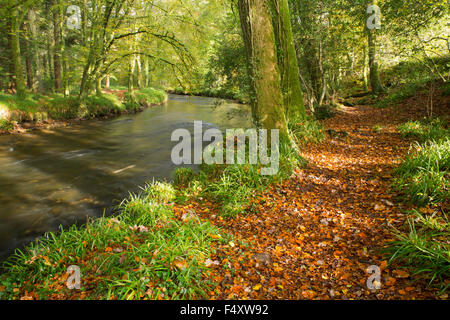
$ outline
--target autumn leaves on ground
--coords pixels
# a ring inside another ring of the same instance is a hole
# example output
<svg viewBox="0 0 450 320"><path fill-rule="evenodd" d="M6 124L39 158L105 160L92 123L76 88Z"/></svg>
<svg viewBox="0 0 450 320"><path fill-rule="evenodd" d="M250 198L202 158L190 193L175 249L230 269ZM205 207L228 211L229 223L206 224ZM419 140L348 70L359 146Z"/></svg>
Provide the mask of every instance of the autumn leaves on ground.
<svg viewBox="0 0 450 320"><path fill-rule="evenodd" d="M411 100L407 104L388 110L365 106L347 107L335 117L325 122L325 126L343 135L334 135L321 144L309 144L302 153L309 163L308 168L297 170L291 178L271 188L257 200L258 208L256 215L239 216L231 220L215 218L214 223L243 241L249 242L250 246L227 245L221 246L215 258L217 265L212 273L214 280L221 283L210 294L213 298L224 299L424 299L436 298L436 290L427 287L427 281L412 282L415 278L407 271L395 265L388 267L386 258L381 255L379 250L394 239L391 228L400 226L404 223L406 206L396 202L395 195L390 193L393 169L399 165L411 142L400 137L395 126L406 118L406 105L412 114L421 108ZM372 264L382 269L381 290L369 290L366 283L370 275L366 270ZM440 104L449 110L449 98ZM446 299L448 294L442 294L441 298ZM434 212L432 208L422 210Z"/></svg>
<svg viewBox="0 0 450 320"><path fill-rule="evenodd" d="M253 167L235 168L227 172L214 167L193 178L194 173L183 169L178 171L174 188L171 184L159 183L147 185L141 194L130 197L119 206L120 214L115 217L98 219L81 228L74 227L56 236L50 234L42 242L28 248L24 254L19 253L9 260L9 276L2 278L0 292L3 298L22 299L176 299L190 298L227 299L448 299L447 293L396 262L391 265L383 251L387 244L395 240L394 229L403 229L410 204L402 203L392 189L393 173L410 149L411 139L405 139L398 132L398 125L412 118L419 118L426 111L420 94L395 107L382 109L369 105L360 105L356 99L351 107L343 107L330 119L323 121L325 138L321 143L303 143L300 152L307 164L300 160L292 173L283 178L255 183L253 189L247 190L232 185L228 178L242 179L243 172L252 176ZM69 290L66 286L68 265L81 266L82 290ZM381 269L380 290L370 290L367 285L370 265ZM437 115L444 116L449 105L448 95L436 97ZM432 216L438 211L448 211L448 202L437 206L423 206L420 211ZM256 171L255 178L239 181L238 185L260 177ZM449 279L443 278L444 286L449 284Z"/></svg>

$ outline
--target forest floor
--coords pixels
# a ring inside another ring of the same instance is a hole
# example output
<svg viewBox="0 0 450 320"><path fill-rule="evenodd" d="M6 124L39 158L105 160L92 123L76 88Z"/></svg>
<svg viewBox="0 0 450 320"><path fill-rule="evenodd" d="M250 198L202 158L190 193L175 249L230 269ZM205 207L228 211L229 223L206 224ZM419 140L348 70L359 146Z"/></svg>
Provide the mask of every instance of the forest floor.
<svg viewBox="0 0 450 320"><path fill-rule="evenodd" d="M217 213L217 207L207 201L194 203L177 208L180 215L191 208L198 212L204 212L203 217L234 236L236 240L230 243L218 246L216 255L207 263L212 271L204 277L218 284L208 295L212 299L448 299L447 294L437 296L438 290L427 287L427 281L413 281L413 277L399 266L389 265L379 250L388 242L394 240L392 229L404 224L406 217L404 213L410 206L396 202L396 195L391 192L392 172L400 163L410 147L411 141L402 138L396 129L397 125L411 119L424 118L426 104L425 97L414 97L395 107L382 109L371 106L346 107L333 118L323 122L325 127L337 133L323 143L309 145L303 148L302 154L309 162L307 169L298 169L289 180L270 188L255 201L258 207L255 214L242 215L231 219L224 219ZM371 266L377 266L382 270L380 290L369 290L366 283L370 275L366 270ZM449 112L449 97L438 97L435 101L437 115L444 115Z"/></svg>

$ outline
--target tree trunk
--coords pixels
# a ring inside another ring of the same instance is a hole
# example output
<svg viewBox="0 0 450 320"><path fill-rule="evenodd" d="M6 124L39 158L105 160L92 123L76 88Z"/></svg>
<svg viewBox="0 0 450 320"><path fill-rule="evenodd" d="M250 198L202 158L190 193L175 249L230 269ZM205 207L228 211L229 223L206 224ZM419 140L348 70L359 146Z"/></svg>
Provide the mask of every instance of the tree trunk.
<svg viewBox="0 0 450 320"><path fill-rule="evenodd" d="M106 89L110 89L110 75L108 75L110 74L106 75L105 83L105 87Z"/></svg>
<svg viewBox="0 0 450 320"><path fill-rule="evenodd" d="M32 58L34 70L34 74L33 90L36 92L42 92L43 90L42 72L44 68L41 58L40 59L39 49L37 45L37 40L38 34L37 36L36 19L36 14L35 9L31 8L28 12L28 31L31 37L31 44Z"/></svg>
<svg viewBox="0 0 450 320"><path fill-rule="evenodd" d="M252 81L252 110L254 120L257 126L267 129L280 129L280 136L287 136L287 127L285 113L283 105L283 97L281 87L281 79L278 67L275 39L269 5L266 1L254 0L239 0L238 2L241 25L249 64L250 78Z"/></svg>
<svg viewBox="0 0 450 320"><path fill-rule="evenodd" d="M149 59L146 57L144 57L144 83L146 88L148 88L150 85L150 78L149 63Z"/></svg>
<svg viewBox="0 0 450 320"><path fill-rule="evenodd" d="M58 0L54 0L53 3L54 6L53 11L53 20L54 42L54 70L55 90L60 93L62 86L62 52L61 29L60 12L61 8L59 6L60 4Z"/></svg>
<svg viewBox="0 0 450 320"><path fill-rule="evenodd" d="M22 65L20 51L20 30L19 13L17 8L14 8L12 13L11 20L11 44L12 48L11 49L12 59L14 67L15 80L16 86L16 92L18 96L25 96L25 82Z"/></svg>
<svg viewBox="0 0 450 320"><path fill-rule="evenodd" d="M372 30L368 29L368 52L369 58L370 78L370 82L373 94L377 95L383 92L383 88L381 84L379 72L377 52L377 30L375 29ZM372 5L377 5L378 0L372 0Z"/></svg>
<svg viewBox="0 0 450 320"><path fill-rule="evenodd" d="M368 61L367 48L368 47L364 46L364 51L363 68L363 87L365 92L369 91L368 90Z"/></svg>
<svg viewBox="0 0 450 320"><path fill-rule="evenodd" d="M100 77L99 76L96 80L96 94L98 95L102 95L102 78Z"/></svg>
<svg viewBox="0 0 450 320"><path fill-rule="evenodd" d="M288 0L271 0L274 11L274 29L276 40L278 47L278 62L280 70L282 91L283 89L284 106L288 116L299 116L303 117L306 116L303 99L303 94L301 89L298 64L296 52L294 45Z"/></svg>

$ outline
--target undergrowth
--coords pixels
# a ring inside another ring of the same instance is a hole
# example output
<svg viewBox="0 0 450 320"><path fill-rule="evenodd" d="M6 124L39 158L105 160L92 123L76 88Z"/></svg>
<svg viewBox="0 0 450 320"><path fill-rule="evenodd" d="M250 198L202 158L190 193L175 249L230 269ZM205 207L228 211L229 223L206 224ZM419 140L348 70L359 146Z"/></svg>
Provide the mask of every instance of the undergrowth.
<svg viewBox="0 0 450 320"><path fill-rule="evenodd" d="M441 119L427 119L420 121L411 121L399 126L399 132L405 137L412 138L416 140L412 145L409 153L401 165L396 169L393 186L395 190L399 192L404 200L422 208L408 212L407 222L403 229L395 231L396 241L392 242L387 250L391 261L396 262L411 269L414 275L427 279L431 285L437 286L443 292L449 289L450 269L450 227L448 217L450 194L450 140L447 124Z"/></svg>

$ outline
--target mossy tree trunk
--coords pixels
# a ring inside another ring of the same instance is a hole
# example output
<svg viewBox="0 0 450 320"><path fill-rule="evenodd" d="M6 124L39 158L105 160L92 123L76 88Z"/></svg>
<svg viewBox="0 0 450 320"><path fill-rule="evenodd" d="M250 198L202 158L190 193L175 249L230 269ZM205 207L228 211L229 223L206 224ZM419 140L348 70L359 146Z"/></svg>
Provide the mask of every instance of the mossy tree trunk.
<svg viewBox="0 0 450 320"><path fill-rule="evenodd" d="M368 59L367 48L368 47L364 46L364 50L363 55L364 53L363 66L363 87L365 92L369 91L368 90Z"/></svg>
<svg viewBox="0 0 450 320"><path fill-rule="evenodd" d="M288 117L298 116L305 117L305 110L302 91L300 81L298 64L296 51L294 46L292 28L290 17L290 13L288 0L271 0L274 31L276 42L278 49L278 63L280 71L282 92L283 91L284 104L286 111Z"/></svg>
<svg viewBox="0 0 450 320"><path fill-rule="evenodd" d="M383 92L384 90L381 83L379 71L378 54L377 32L377 28L371 29L367 28L368 38L368 49L369 63L370 75L369 73L370 82L373 94L377 95ZM378 0L371 0L368 4L376 5L378 4Z"/></svg>
<svg viewBox="0 0 450 320"><path fill-rule="evenodd" d="M248 70L250 74L252 95L251 99L253 118L257 126L267 129L280 129L280 136L287 136L287 129L286 118L283 103L283 98L281 86L281 79L277 59L275 39L269 5L268 1L252 0L239 0L238 4L242 30L249 64Z"/></svg>

